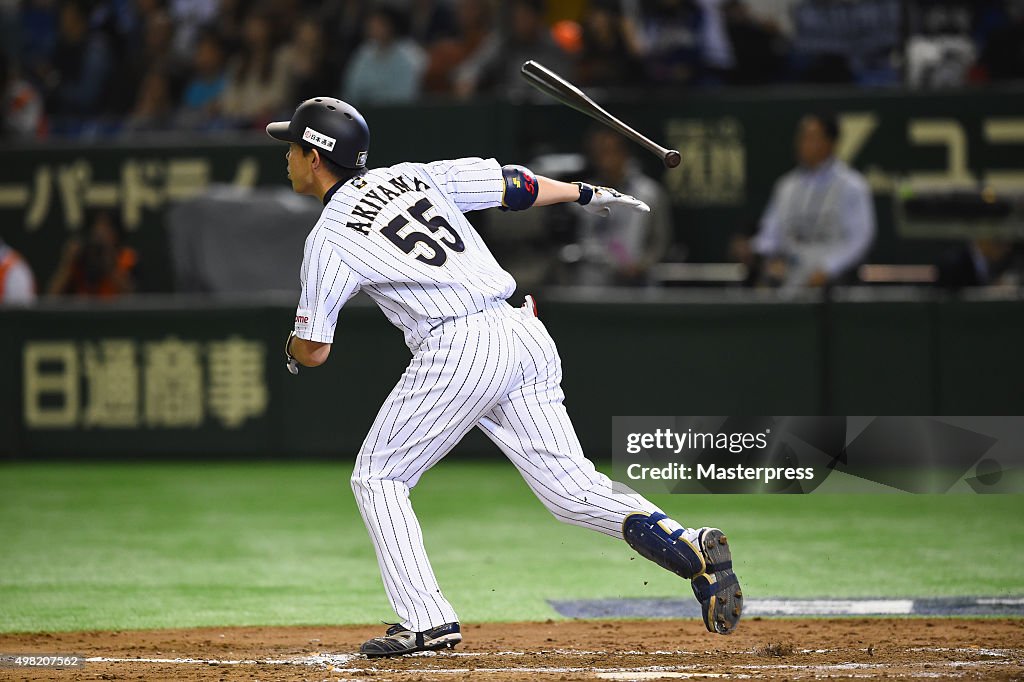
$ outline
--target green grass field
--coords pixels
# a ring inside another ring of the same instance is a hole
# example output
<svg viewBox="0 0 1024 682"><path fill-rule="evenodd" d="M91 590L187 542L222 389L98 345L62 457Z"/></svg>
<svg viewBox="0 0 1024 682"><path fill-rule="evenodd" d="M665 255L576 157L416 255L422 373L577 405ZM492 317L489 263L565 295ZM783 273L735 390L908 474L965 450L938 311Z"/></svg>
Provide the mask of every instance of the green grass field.
<svg viewBox="0 0 1024 682"><path fill-rule="evenodd" d="M374 555L347 485L351 464L244 464L70 465L0 465L0 631L154 628L182 626L372 623L393 618L382 589ZM1024 496L945 495L673 496L655 497L655 501L685 525L718 525L728 532L748 597L1023 595ZM428 473L412 495L439 580L464 621L526 620L558 617L545 599L673 596L689 594L689 585L634 555L624 543L555 521L529 491L512 466L504 462L464 462L453 458Z"/></svg>

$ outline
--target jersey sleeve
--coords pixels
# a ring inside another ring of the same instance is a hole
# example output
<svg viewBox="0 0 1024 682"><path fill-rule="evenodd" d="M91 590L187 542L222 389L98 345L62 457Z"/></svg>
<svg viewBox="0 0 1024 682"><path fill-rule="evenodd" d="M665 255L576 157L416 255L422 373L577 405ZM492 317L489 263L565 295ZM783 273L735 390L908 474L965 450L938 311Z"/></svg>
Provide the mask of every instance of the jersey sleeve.
<svg viewBox="0 0 1024 682"><path fill-rule="evenodd" d="M339 311L346 302L360 290L360 278L343 260L337 244L331 241L325 231L314 229L306 240L301 271L302 290L296 314L294 329L296 335L302 339L332 344Z"/></svg>
<svg viewBox="0 0 1024 682"><path fill-rule="evenodd" d="M501 206L504 189L504 182L501 167L494 158L486 159L475 157L433 162L425 165L425 169L443 193L449 196L459 209L464 212Z"/></svg>

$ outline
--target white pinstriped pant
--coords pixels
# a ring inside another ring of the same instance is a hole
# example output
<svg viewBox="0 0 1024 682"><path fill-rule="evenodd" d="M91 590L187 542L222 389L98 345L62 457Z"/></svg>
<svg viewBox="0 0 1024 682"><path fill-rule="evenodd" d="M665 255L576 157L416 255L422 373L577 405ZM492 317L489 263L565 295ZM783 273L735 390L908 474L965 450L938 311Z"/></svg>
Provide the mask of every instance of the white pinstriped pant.
<svg viewBox="0 0 1024 682"><path fill-rule="evenodd" d="M621 538L622 520L633 512L652 513L659 510L643 497L612 492L610 480L585 457L563 403L561 364L554 343L541 321L526 311L501 303L494 308L451 321L434 330L416 350L408 368L383 405L357 457L352 477L352 488L375 549L389 601L405 627L416 632L459 620L451 604L443 597L427 557L420 528L409 499L409 492L425 471L438 462L473 426L479 426L516 466L532 490L557 519Z"/></svg>

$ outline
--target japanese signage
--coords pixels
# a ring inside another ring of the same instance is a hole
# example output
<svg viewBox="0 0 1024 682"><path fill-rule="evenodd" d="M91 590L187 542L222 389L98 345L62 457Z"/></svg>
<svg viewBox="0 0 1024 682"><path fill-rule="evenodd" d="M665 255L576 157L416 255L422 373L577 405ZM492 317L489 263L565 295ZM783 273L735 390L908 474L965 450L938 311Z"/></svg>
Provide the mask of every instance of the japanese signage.
<svg viewBox="0 0 1024 682"><path fill-rule="evenodd" d="M110 210L124 226L127 243L139 252L142 290L169 291L173 289L164 218L166 210L175 202L191 199L219 183L248 189L262 182L284 181L283 160L278 146L254 145L248 148L217 146L190 149L170 146L147 148L103 147L28 147L0 152L0 237L22 252L34 268L38 287L42 290L57 265L63 242L72 236L86 236L90 211Z"/></svg>
<svg viewBox="0 0 1024 682"><path fill-rule="evenodd" d="M26 342L23 347L23 423L30 429L110 428L115 429L198 428L211 421L226 429L237 429L249 419L263 417L268 401L264 342L235 336L204 342L168 336L158 340L141 342L125 338L106 338L95 341L52 340Z"/></svg>

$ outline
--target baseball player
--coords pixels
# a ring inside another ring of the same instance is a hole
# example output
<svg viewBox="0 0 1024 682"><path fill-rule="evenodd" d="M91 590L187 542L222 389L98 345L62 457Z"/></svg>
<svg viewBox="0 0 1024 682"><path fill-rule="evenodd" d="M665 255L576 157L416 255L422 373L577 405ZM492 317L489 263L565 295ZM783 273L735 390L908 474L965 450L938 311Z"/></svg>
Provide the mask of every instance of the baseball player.
<svg viewBox="0 0 1024 682"><path fill-rule="evenodd" d="M359 650L368 656L392 656L453 646L462 640L458 617L442 593L425 551L421 530L409 498L410 488L471 429L479 426L512 461L535 494L557 519L623 539L644 557L690 581L709 631L728 635L740 621L742 596L725 536L716 528L686 529L640 495L613 491L611 481L586 459L563 404L560 358L530 296L522 309L506 303L516 285L462 213L496 206L515 211L571 201L598 215L650 210L643 202L609 188L555 181L491 159L471 158L368 169L369 130L360 112L340 100L323 96L302 102L289 121L269 123L267 134L288 144L288 174L294 191L318 197L325 208L306 240L301 274L302 290L293 328L284 348L290 372L324 364L331 350L340 309L359 290L370 296L390 321L403 332L413 358L381 408L357 456L351 480L357 503L374 546L387 595L400 620L381 637L368 640Z"/></svg>

